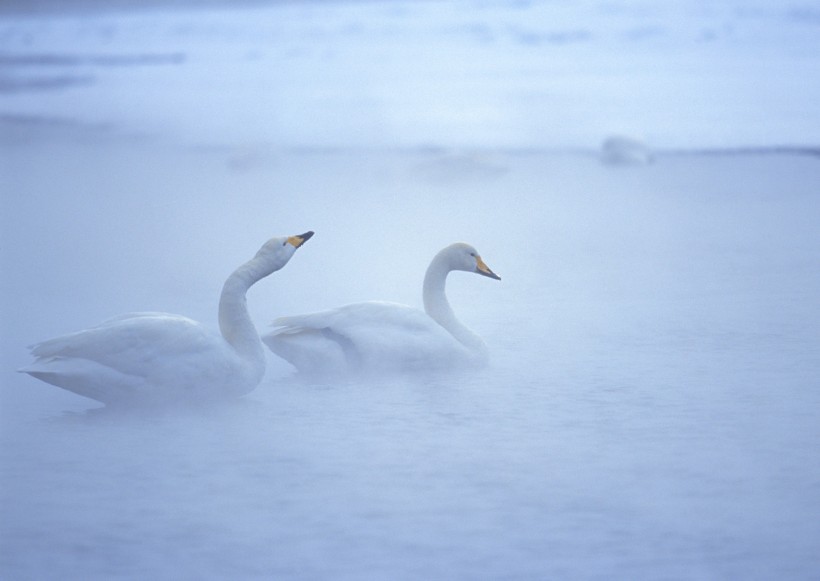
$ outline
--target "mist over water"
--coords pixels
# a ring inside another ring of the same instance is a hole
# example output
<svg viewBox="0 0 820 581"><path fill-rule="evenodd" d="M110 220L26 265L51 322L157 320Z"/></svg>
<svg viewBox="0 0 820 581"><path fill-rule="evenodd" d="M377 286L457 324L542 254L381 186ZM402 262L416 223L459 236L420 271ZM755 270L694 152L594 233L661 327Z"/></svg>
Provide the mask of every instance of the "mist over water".
<svg viewBox="0 0 820 581"><path fill-rule="evenodd" d="M820 97L817 79L817 9L809 4L774 5L764 0L707 2L676 0L652 6L628 0L563 2L261 2L232 8L117 10L109 3L99 3L97 10L54 11L33 19L33 7L48 0L35 0L31 10L10 10L1 25L3 114L14 119L40 119L116 129L135 135L161 135L197 146L349 147L594 148L613 133L646 139L653 147L817 146L818 129L807 121Z"/></svg>
<svg viewBox="0 0 820 581"><path fill-rule="evenodd" d="M118 12L80 18L69 12L4 20L0 70L0 244L3 323L0 386L0 577L27 578L528 579L812 579L820 568L817 442L820 434L818 158L809 151L705 154L701 150L724 146L817 145L816 124L804 116L818 83L795 75L811 58L786 58L796 48L812 46L813 10L682 3L667 11L632 4L484 3L468 16L437 3L286 3L242 10ZM113 410L13 371L30 360L24 346L131 311L158 310L190 316L217 331L216 305L224 278L271 236L316 231L285 268L254 286L247 296L251 314L260 332L275 318L375 298L421 307L421 277L434 253L454 241L473 243L501 281L455 271L448 280L448 296L459 318L484 338L491 352L490 367L464 373L305 382L270 352L266 377L252 394L223 406L153 411ZM785 70L766 86L731 66L744 105L729 97L685 111L654 93L670 77L718 80L722 66L747 64L745 55L765 56L760 71ZM619 126L601 122L595 111L615 112L653 148L652 164L604 165L593 150ZM626 106L625 85L657 84L632 98L650 108ZM614 39L635 51L633 61L610 52ZM649 59L691 63L659 72ZM717 113L727 114L712 134L702 130ZM502 113L513 110L524 119L517 127ZM369 51L381 42L382 60Z"/></svg>

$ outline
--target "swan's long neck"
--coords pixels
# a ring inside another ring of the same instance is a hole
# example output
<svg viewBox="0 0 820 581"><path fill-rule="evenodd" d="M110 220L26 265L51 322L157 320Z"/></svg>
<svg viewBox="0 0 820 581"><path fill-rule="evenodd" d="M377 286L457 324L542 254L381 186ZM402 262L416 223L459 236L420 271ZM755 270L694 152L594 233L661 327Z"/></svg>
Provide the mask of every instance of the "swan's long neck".
<svg viewBox="0 0 820 581"><path fill-rule="evenodd" d="M265 359L263 346L255 327L252 322L247 308L246 293L252 285L275 270L263 257L257 256L235 270L224 283L219 304L219 325L221 333L225 339L241 357L264 364Z"/></svg>
<svg viewBox="0 0 820 581"><path fill-rule="evenodd" d="M445 289L447 276L453 269L450 265L446 254L442 251L433 259L426 272L423 284L423 299L425 312L462 344L477 355L486 356L486 345L480 337L464 325L457 319L447 299Z"/></svg>

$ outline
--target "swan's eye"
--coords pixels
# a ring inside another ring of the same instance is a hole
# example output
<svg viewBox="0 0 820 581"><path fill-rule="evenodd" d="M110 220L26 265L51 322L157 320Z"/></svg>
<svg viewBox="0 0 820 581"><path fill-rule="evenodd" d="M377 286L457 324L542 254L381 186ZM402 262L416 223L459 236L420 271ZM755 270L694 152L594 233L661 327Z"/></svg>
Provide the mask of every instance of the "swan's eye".
<svg viewBox="0 0 820 581"><path fill-rule="evenodd" d="M470 256L475 258L476 256L476 254L472 252L471 251Z"/></svg>
<svg viewBox="0 0 820 581"><path fill-rule="evenodd" d="M287 244L287 240L284 242L283 242L282 246L286 246Z"/></svg>

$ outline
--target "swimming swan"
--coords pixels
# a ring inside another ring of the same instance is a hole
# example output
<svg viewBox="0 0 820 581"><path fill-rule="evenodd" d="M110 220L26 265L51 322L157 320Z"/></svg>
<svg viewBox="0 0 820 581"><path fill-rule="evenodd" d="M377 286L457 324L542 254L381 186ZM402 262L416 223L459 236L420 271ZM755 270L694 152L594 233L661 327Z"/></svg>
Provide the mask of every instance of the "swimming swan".
<svg viewBox="0 0 820 581"><path fill-rule="evenodd" d="M423 286L424 312L405 305L379 301L356 303L317 313L279 318L273 322L278 328L262 337L263 342L275 353L288 361L304 374L323 375L356 372L371 373L449 368L460 364L469 366L485 363L488 349L481 338L457 320L445 294L446 279L450 271L462 270L501 280L483 261L474 247L463 243L456 243L443 249L434 257L425 274Z"/></svg>
<svg viewBox="0 0 820 581"><path fill-rule="evenodd" d="M312 236L313 231L296 236L274 238L265 243L252 259L236 269L224 283L219 304L219 324L221 335L212 334L199 323L179 315L150 312L125 314L106 321L95 327L45 341L31 347L31 353L36 359L31 365L19 370L43 381L107 404L145 402L194 401L241 396L253 390L264 376L265 358L262 344L247 310L246 293L253 284L285 266L298 248Z"/></svg>

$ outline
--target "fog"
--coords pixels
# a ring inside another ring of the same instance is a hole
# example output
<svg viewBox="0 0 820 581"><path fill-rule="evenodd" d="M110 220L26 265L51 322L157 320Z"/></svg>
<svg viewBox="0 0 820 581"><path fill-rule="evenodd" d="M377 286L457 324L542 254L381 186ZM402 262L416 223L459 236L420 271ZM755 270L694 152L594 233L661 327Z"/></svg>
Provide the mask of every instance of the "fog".
<svg viewBox="0 0 820 581"><path fill-rule="evenodd" d="M820 11L810 3L672 2L655 7L639 2L249 2L232 11L209 1L190 7L158 2L143 10L86 1L67 9L48 2L3 4L0 22L0 140L2 349L0 363L0 578L163 579L812 579L820 572L820 466L816 450L820 435L820 285L819 42ZM432 256L451 241L471 242L502 281L456 272L448 280L448 296L458 316L488 342L489 367L456 374L306 381L270 352L264 381L248 396L221 406L189 410L117 411L14 371L31 361L25 346L135 310L185 314L217 330L216 305L223 280L270 236L316 231L285 268L254 286L247 297L252 318L262 333L276 317L378 298L421 307L421 280ZM645 153L605 164L599 146L615 134Z"/></svg>

